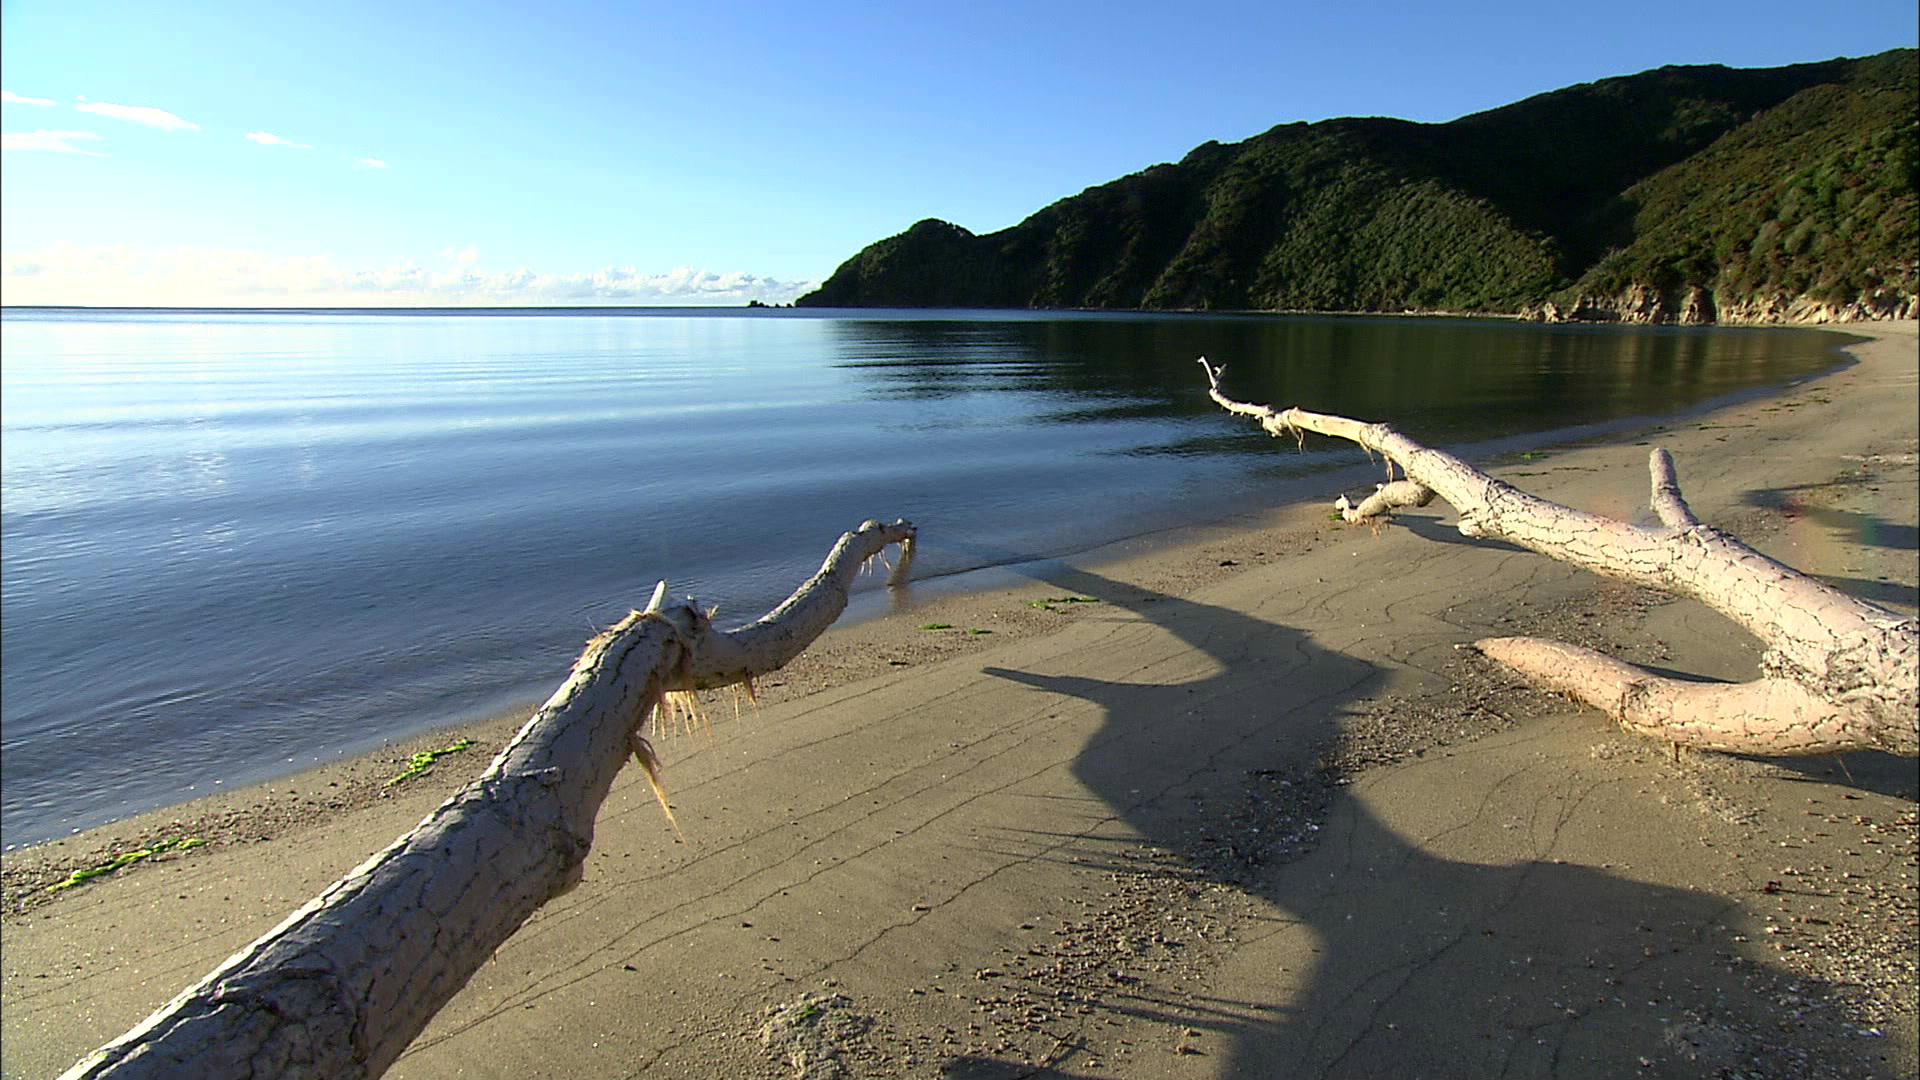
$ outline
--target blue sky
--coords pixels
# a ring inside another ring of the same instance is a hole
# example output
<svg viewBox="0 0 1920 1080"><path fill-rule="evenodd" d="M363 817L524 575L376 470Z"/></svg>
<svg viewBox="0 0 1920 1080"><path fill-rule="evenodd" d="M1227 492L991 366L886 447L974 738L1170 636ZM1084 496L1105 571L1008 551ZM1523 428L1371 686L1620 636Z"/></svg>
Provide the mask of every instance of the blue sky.
<svg viewBox="0 0 1920 1080"><path fill-rule="evenodd" d="M568 3L99 3L11 0L0 9L0 121L7 138L0 192L4 302L113 304L670 303L789 299L866 244L932 216L988 233L1081 189L1181 155L1204 140L1239 141L1278 123L1365 114L1440 122L1571 84L1672 64L1785 65L1917 44L1911 0L1858 0L1818 12L1800 0L1568 6L1509 3L1001 3Z"/></svg>

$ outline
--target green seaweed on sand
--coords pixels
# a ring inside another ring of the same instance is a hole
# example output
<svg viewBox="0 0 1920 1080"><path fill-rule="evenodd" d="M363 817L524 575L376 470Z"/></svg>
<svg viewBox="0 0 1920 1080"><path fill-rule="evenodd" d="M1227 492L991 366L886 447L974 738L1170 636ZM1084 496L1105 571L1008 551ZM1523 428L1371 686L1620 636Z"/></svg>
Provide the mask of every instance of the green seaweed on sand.
<svg viewBox="0 0 1920 1080"><path fill-rule="evenodd" d="M1028 606L1049 611L1060 611L1053 605L1064 604L1091 604L1100 602L1097 598L1074 596L1066 596L1064 597L1052 597L1041 600L1028 601Z"/></svg>
<svg viewBox="0 0 1920 1080"><path fill-rule="evenodd" d="M155 842L147 847L122 853L107 861L88 868L73 871L68 878L47 887L47 892L57 892L82 884L95 878L114 873L122 868L147 859L169 850L182 851L203 845L207 842L202 838L176 837Z"/></svg>
<svg viewBox="0 0 1920 1080"><path fill-rule="evenodd" d="M386 781L384 786L391 787L412 778L422 775L428 771L439 757L467 750L476 744L472 739L463 738L441 749L418 752L412 755L406 770Z"/></svg>

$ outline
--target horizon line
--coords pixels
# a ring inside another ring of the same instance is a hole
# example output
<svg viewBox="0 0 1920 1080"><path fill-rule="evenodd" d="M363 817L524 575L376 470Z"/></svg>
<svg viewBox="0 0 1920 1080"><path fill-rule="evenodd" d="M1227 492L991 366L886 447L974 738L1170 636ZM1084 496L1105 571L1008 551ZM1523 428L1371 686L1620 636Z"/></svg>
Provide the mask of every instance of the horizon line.
<svg viewBox="0 0 1920 1080"><path fill-rule="evenodd" d="M690 309L780 309L796 307L791 303L769 303L751 300L744 303L620 304L549 305L537 304L442 305L296 305L274 306L98 304L0 304L0 310L178 311L185 312L291 312L314 311L399 312L434 311L516 311L533 310L578 311Z"/></svg>

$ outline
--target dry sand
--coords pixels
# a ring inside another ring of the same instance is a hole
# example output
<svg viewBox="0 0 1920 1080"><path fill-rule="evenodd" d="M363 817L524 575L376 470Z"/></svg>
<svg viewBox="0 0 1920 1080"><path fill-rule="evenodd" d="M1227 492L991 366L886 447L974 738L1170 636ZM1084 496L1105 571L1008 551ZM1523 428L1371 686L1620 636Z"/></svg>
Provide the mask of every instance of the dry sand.
<svg viewBox="0 0 1920 1080"><path fill-rule="evenodd" d="M1614 731L1599 715L1527 689L1455 645L1486 633L1545 632L1678 672L1740 679L1753 671L1758 645L1701 606L1595 578L1501 544L1461 539L1440 503L1377 536L1327 522L1323 506L1282 508L1160 542L1125 545L1090 563L1029 565L1016 587L962 596L921 588L885 617L838 630L764 687L759 710L711 704L711 729L658 741L687 843L677 843L634 769L603 809L584 884L535 915L444 1011L389 1074L398 1077L1067 1077L1916 1076L1915 764L1877 754L1785 762L1685 753ZM389 789L410 751L448 744L454 732L5 857L3 1075L47 1076L124 1030L412 824L485 761L513 723L466 731L482 744ZM1915 325L1874 326L1853 367L1770 396L1602 443L1488 465L1528 489L1587 508L1644 520L1646 446L1668 446L1699 515L1798 567L1905 612L1917 602ZM44 888L69 872L167 835L210 840L56 894Z"/></svg>

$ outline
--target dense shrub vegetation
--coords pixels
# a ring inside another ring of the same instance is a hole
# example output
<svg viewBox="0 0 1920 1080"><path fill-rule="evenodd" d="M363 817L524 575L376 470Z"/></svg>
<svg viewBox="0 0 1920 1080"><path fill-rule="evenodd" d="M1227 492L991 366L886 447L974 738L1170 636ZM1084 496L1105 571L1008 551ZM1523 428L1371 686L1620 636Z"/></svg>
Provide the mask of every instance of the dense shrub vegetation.
<svg viewBox="0 0 1920 1080"><path fill-rule="evenodd" d="M1915 290L1917 136L1915 51L1899 50L1871 58L1752 70L1680 66L1565 89L1441 125L1363 118L1283 125L1237 144L1203 143L1178 163L1157 165L1054 203L1013 227L983 237L933 219L867 247L800 303L804 305L1521 312L1545 303L1605 316L1611 300L1636 289L1666 297L1669 316L1689 291L1707 297L1707 308L1750 313L1802 299L1837 307L1873 298L1911 298Z"/></svg>

